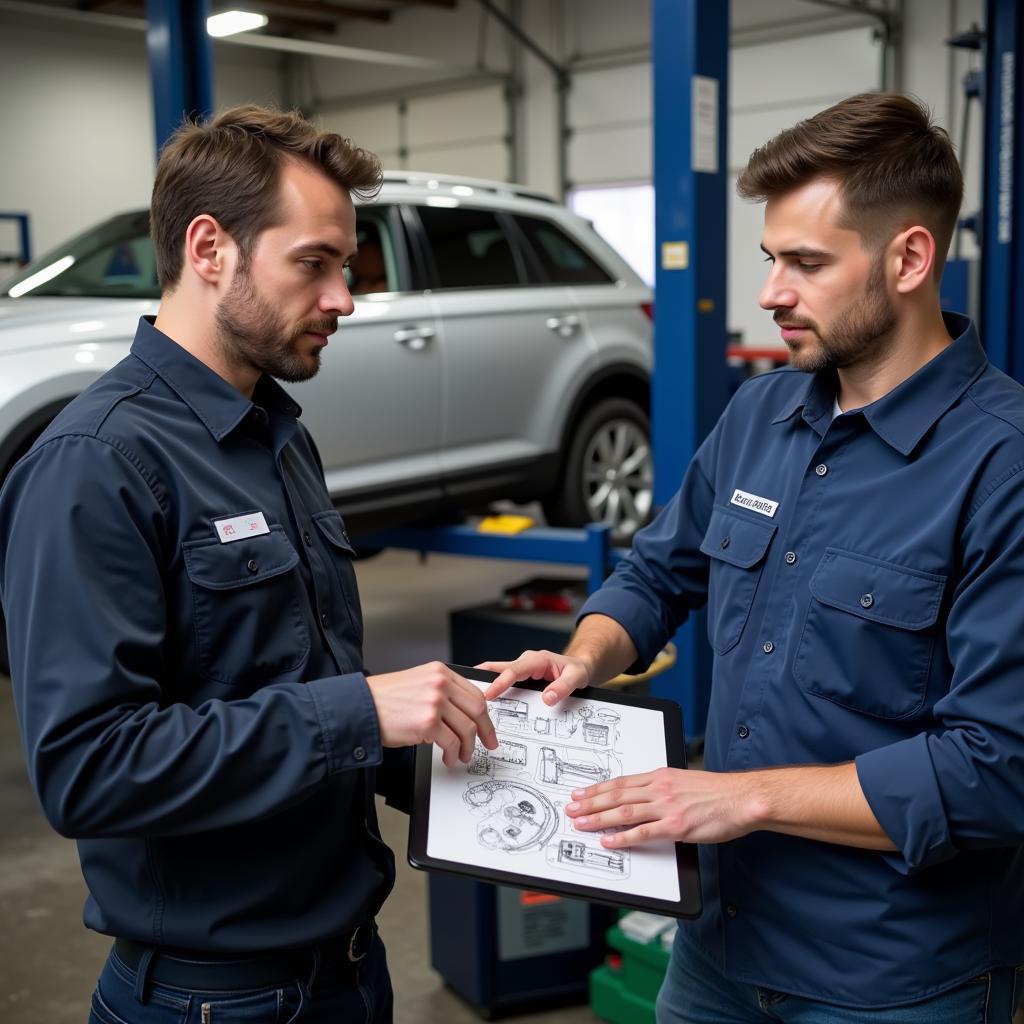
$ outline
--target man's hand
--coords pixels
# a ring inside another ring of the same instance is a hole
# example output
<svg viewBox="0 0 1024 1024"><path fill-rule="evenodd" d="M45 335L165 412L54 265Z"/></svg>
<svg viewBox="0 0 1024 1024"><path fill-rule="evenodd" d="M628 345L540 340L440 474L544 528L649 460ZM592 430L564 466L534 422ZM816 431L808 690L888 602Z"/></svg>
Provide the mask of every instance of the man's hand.
<svg viewBox="0 0 1024 1024"><path fill-rule="evenodd" d="M878 823L861 789L854 762L840 764L795 766L727 773L661 768L649 773L616 778L585 789L573 791L573 801L564 808L578 830L590 832L613 827L626 829L600 838L604 847L622 848L665 839L695 843L723 843L761 829L810 839L875 851L896 851L896 846Z"/></svg>
<svg viewBox="0 0 1024 1024"><path fill-rule="evenodd" d="M514 661L485 662L475 667L500 673L484 693L487 700L494 700L516 683L528 679L548 680L551 684L543 692L543 700L550 707L569 695L576 689L586 687L590 682L590 673L587 665L582 659L568 655L557 654L549 651L527 651Z"/></svg>
<svg viewBox="0 0 1024 1024"><path fill-rule="evenodd" d="M367 677L367 682L378 716L383 747L398 747L433 742L442 748L444 765L450 768L458 759L467 764L472 756L477 735L487 749L495 749L498 743L484 697L480 690L439 661L406 670Z"/></svg>
<svg viewBox="0 0 1024 1024"><path fill-rule="evenodd" d="M628 826L627 830L601 837L604 847L621 848L667 839L697 843L721 843L740 837L753 830L758 819L756 786L751 784L757 773L715 773L702 771L661 768L649 773L621 777L572 793L574 800L564 808L577 829L590 832L613 827Z"/></svg>

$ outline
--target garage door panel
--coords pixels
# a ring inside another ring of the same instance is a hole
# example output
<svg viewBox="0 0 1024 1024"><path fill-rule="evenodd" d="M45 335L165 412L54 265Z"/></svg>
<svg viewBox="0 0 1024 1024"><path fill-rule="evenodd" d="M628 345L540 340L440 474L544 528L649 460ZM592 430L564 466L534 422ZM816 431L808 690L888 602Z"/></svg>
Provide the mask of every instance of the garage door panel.
<svg viewBox="0 0 1024 1024"><path fill-rule="evenodd" d="M410 100L407 105L407 141L410 148L436 144L465 142L467 135L473 134L473 126L485 126L487 134L506 134L507 111L502 86L497 85Z"/></svg>
<svg viewBox="0 0 1024 1024"><path fill-rule="evenodd" d="M412 169L454 175L492 179L501 181L508 180L509 170L507 145L501 139L488 142L457 145L452 147L430 146L418 149L410 148L406 165Z"/></svg>
<svg viewBox="0 0 1024 1024"><path fill-rule="evenodd" d="M319 125L323 130L335 132L354 141L358 145L382 156L398 153L401 149L398 104L378 104L371 106L324 112L318 118Z"/></svg>
<svg viewBox="0 0 1024 1024"><path fill-rule="evenodd" d="M652 175L651 156L652 137L650 124L639 126L601 130L591 129L574 133L569 144L569 176L573 185L618 182L630 182L650 180Z"/></svg>

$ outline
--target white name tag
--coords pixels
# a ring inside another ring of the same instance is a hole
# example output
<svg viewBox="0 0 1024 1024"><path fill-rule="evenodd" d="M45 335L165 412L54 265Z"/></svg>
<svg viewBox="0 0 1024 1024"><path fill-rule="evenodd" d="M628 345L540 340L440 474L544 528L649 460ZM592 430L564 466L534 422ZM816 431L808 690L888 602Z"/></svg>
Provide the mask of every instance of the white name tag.
<svg viewBox="0 0 1024 1024"><path fill-rule="evenodd" d="M768 499L737 489L730 500L731 503L769 517L774 517L778 507L778 502Z"/></svg>
<svg viewBox="0 0 1024 1024"><path fill-rule="evenodd" d="M266 534L270 532L263 513L257 512L231 518L214 521L214 525L221 543L228 543L248 537Z"/></svg>

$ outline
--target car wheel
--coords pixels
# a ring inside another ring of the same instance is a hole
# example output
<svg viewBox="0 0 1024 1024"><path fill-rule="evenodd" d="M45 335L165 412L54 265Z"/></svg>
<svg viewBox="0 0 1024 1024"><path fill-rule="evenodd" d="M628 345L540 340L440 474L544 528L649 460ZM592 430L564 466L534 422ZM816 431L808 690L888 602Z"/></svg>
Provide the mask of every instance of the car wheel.
<svg viewBox="0 0 1024 1024"><path fill-rule="evenodd" d="M583 415L572 434L558 489L543 504L549 525L580 527L592 522L608 522L617 541L626 540L649 520L653 496L653 455L651 447L649 417L639 405L627 399L609 398L598 402Z"/></svg>

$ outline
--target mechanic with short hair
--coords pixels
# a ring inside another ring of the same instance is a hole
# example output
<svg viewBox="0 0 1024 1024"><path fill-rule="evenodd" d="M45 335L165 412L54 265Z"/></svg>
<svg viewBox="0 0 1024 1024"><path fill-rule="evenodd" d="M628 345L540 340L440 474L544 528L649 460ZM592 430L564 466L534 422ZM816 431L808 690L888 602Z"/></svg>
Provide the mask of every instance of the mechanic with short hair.
<svg viewBox="0 0 1024 1024"><path fill-rule="evenodd" d="M1024 654L1024 389L988 364L971 321L940 310L940 279L962 198L962 178L951 143L916 100L891 93L853 96L786 130L754 152L737 185L742 196L766 201L763 240L769 276L759 299L780 328L794 366L753 378L742 387L693 458L675 498L635 540L632 553L587 604L565 655L534 651L500 664L489 698L526 676L548 678L547 702L649 663L690 613L706 603L714 666L703 772L666 769L578 790L567 809L581 832L626 827L599 840L611 850L667 839L699 843L705 908L701 919L682 923L656 1011L664 1024L1009 1023L1024 994L1024 701L1020 700Z"/></svg>
<svg viewBox="0 0 1024 1024"><path fill-rule="evenodd" d="M374 195L382 176L376 157L294 115L247 105L178 129L160 154L150 222L163 298L157 318L142 318L130 354L63 410L9 475L0 497L0 592L7 621L15 702L32 782L52 826L77 840L88 893L85 924L117 939L93 997L91 1022L288 1021L392 1020L392 990L374 917L394 884L394 857L378 835L374 788L402 807L411 800L410 744L437 742L447 763L470 759L476 740L497 746L480 690L439 663L367 678L361 661L362 624L349 537L325 487L320 459L295 402L275 381L312 378L339 319L354 311L344 272L356 249L354 196Z"/></svg>

